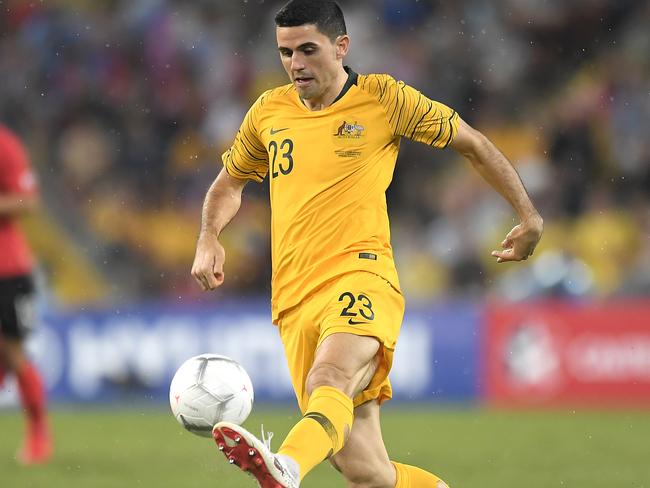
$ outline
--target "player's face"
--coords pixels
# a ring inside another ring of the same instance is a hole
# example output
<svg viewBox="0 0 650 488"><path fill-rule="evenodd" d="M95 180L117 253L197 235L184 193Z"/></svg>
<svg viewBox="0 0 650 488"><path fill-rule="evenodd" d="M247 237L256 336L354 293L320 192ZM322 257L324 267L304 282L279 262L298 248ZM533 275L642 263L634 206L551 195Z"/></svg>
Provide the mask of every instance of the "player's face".
<svg viewBox="0 0 650 488"><path fill-rule="evenodd" d="M348 36L339 36L334 42L328 37L318 31L315 25L309 24L303 26L289 27L277 27L276 31L278 46L282 63L286 71L301 97L306 100L317 100L326 96L333 86L342 69L342 61L347 51L349 40Z"/></svg>

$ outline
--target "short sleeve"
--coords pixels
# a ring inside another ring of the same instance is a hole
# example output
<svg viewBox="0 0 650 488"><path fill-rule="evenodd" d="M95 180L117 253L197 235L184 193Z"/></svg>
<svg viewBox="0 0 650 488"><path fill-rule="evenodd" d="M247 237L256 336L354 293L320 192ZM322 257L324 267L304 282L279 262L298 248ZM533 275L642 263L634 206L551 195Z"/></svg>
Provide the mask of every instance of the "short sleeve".
<svg viewBox="0 0 650 488"><path fill-rule="evenodd" d="M32 170L27 152L16 136L5 130L0 136L0 191L8 193L31 195L37 192L37 183L35 175Z"/></svg>
<svg viewBox="0 0 650 488"><path fill-rule="evenodd" d="M459 124L458 114L451 108L439 102L429 99L417 90L401 81L397 81L389 75L367 75L364 80L369 92L374 93L384 107L391 129L396 136L400 136L438 148L445 148L450 144L457 132Z"/></svg>
<svg viewBox="0 0 650 488"><path fill-rule="evenodd" d="M222 156L223 163L226 170L230 176L240 179L250 179L258 182L262 182L268 172L268 154L263 144L260 139L258 130L259 120L259 114L264 104L266 96L269 93L265 91L251 107L245 117L236 136L232 145Z"/></svg>

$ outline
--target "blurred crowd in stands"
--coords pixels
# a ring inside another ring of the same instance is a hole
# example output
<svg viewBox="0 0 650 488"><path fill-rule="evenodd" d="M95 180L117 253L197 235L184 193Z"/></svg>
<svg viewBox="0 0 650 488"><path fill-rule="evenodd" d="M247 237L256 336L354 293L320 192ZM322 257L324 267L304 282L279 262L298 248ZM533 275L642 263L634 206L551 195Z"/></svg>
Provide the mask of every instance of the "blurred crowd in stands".
<svg viewBox="0 0 650 488"><path fill-rule="evenodd" d="M546 222L545 235L534 257L524 265L496 264L489 254L517 221L510 208L453 150L437 151L405 140L388 197L396 259L404 290L412 301L488 296L515 300L543 296L602 297L650 294L650 3L643 0L373 0L342 1L353 46L347 63L359 72L386 72L456 109L466 121L485 133L514 162ZM50 0L43 2L4 0L0 12L0 120L23 136L40 176L45 212L25 223L40 252L44 274L54 287L56 301L67 305L95 301L201 299L189 274L204 193L221 167L220 156L233 137L246 110L262 90L287 82L276 52L273 17L281 3L258 0L94 0ZM246 186L244 206L222 237L227 251L226 284L220 294L234 296L268 294L270 267L267 184Z"/></svg>

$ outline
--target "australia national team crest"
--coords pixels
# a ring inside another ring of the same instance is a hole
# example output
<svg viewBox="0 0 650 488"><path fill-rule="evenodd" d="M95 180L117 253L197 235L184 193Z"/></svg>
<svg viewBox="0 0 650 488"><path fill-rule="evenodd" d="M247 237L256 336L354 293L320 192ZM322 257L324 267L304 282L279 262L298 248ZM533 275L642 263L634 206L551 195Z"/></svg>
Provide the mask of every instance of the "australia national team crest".
<svg viewBox="0 0 650 488"><path fill-rule="evenodd" d="M337 128L336 133L333 135L337 138L348 139L360 139L364 134L365 128L361 125L356 122L351 122L343 121Z"/></svg>
<svg viewBox="0 0 650 488"><path fill-rule="evenodd" d="M365 145L366 135L366 129L363 123L352 117L338 121L333 125L331 134L334 144L342 149L336 150L335 153L340 157L359 157L361 154L361 146Z"/></svg>

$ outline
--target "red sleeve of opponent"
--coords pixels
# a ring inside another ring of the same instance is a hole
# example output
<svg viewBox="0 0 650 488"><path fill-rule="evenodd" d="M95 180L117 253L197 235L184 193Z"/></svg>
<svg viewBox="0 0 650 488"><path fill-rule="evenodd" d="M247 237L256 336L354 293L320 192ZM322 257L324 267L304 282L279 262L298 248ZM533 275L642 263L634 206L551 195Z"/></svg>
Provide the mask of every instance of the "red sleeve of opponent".
<svg viewBox="0 0 650 488"><path fill-rule="evenodd" d="M19 139L8 130L4 128L0 127L0 192L7 193L33 194L37 192L37 187L35 175L32 171L27 153Z"/></svg>

